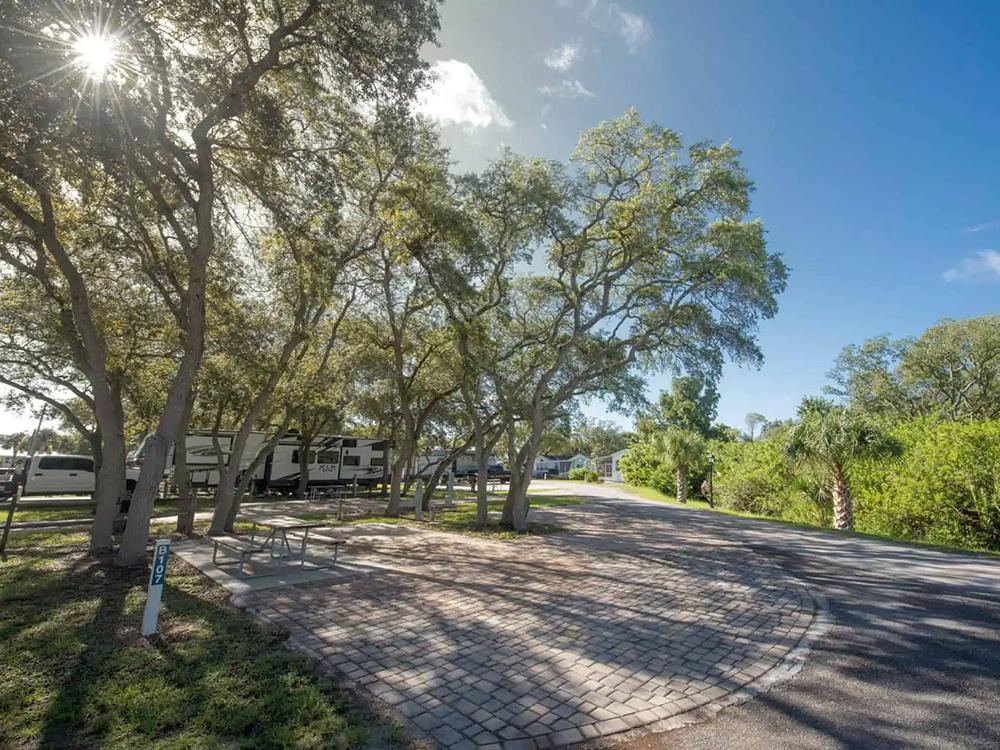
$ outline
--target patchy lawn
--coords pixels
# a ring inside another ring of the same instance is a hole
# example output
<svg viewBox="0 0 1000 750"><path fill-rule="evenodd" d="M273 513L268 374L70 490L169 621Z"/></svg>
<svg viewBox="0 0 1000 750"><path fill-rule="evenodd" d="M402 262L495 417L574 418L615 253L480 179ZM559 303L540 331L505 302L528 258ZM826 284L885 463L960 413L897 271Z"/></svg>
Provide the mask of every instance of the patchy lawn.
<svg viewBox="0 0 1000 750"><path fill-rule="evenodd" d="M19 535L11 558L0 564L0 748L345 748L394 745L400 731L352 705L349 696L312 670L308 660L283 649L284 633L262 629L248 615L228 604L226 593L176 557L171 559L160 622L160 636L150 642L139 635L147 572L118 570L81 553L87 537L78 533L27 533Z"/></svg>
<svg viewBox="0 0 1000 750"><path fill-rule="evenodd" d="M94 504L82 504L70 507L40 507L32 503L18 504L15 511L13 523L30 522L44 522L68 520L79 520L84 523L89 523L93 520ZM157 501L152 510L153 517L176 515L179 511L177 501ZM210 497L198 501L196 511L211 510L214 506ZM0 509L0 520L5 519L8 507L5 503Z"/></svg>
<svg viewBox="0 0 1000 750"><path fill-rule="evenodd" d="M491 515L490 522L485 525L476 523L476 504L472 502L461 502L450 508L435 508L433 522L418 522L411 516L396 517L374 516L354 519L345 522L352 525L370 523L385 523L415 525L436 530L502 539L515 539L564 531L566 528L553 523L531 522L527 534L521 534L501 525L496 515L503 509L503 500L491 500L488 504ZM529 496L531 508L544 508L575 505L585 502L584 498L573 496Z"/></svg>
<svg viewBox="0 0 1000 750"><path fill-rule="evenodd" d="M85 522L90 522L93 517L93 508L87 506L73 507L43 508L20 505L15 510L13 523L30 522L45 522L74 519L79 519ZM0 512L0 518L5 519L9 509L5 506Z"/></svg>

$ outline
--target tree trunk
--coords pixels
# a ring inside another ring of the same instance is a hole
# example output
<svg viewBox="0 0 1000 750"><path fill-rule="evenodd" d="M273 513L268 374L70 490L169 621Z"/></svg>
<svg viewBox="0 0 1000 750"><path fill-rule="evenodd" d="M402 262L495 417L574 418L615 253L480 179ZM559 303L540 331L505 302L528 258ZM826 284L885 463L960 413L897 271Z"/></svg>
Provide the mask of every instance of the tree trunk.
<svg viewBox="0 0 1000 750"><path fill-rule="evenodd" d="M853 512L853 502L847 476L842 467L834 467L831 490L834 516L833 523L834 528L840 530L852 530L854 525Z"/></svg>
<svg viewBox="0 0 1000 750"><path fill-rule="evenodd" d="M178 513L176 531L187 536L193 536L194 530L195 508L196 500L186 460L186 430L179 430L174 442L174 477L178 493Z"/></svg>
<svg viewBox="0 0 1000 750"><path fill-rule="evenodd" d="M511 421L506 428L508 448L508 454L510 462L510 478L507 495L501 511L500 524L507 527L513 527L514 517L515 496L518 490L521 475L520 462L520 453L517 449L516 438L513 421Z"/></svg>
<svg viewBox="0 0 1000 750"><path fill-rule="evenodd" d="M402 498L402 487L404 470L408 464L414 447L410 439L404 436L399 452L392 464L392 470L390 476L390 496L385 515L392 517L399 517Z"/></svg>
<svg viewBox="0 0 1000 750"><path fill-rule="evenodd" d="M305 499L308 492L308 485L310 477L308 456L315 436L308 434L302 434L300 442L299 457L300 455L298 484L296 494L298 498Z"/></svg>
<svg viewBox="0 0 1000 750"><path fill-rule="evenodd" d="M110 551L112 547L113 528L120 502L128 496L125 484L126 456L124 433L124 419L120 393L117 388L108 388L103 397L95 400L95 415L100 436L99 453L95 451L95 513L90 542L90 551L95 554Z"/></svg>
<svg viewBox="0 0 1000 750"><path fill-rule="evenodd" d="M477 466L476 501L477 505L476 516L477 525L483 526L487 525L489 520L488 501L488 468L489 454L480 430L475 445Z"/></svg>
<svg viewBox="0 0 1000 750"><path fill-rule="evenodd" d="M286 413L284 420L271 437L260 448L243 473L234 493L234 498L225 521L225 531L231 533L243 500L254 479L257 470L273 452L278 442L285 436L290 418L290 414Z"/></svg>
<svg viewBox="0 0 1000 750"><path fill-rule="evenodd" d="M189 428L195 398L193 390L189 395L185 409L184 423L178 431L174 443L174 477L178 493L178 514L176 532L193 537L196 507L196 499L187 465L186 434Z"/></svg>
<svg viewBox="0 0 1000 750"><path fill-rule="evenodd" d="M527 494L532 477L533 466L537 453L544 425L539 418L533 421L532 435L516 454L516 460L512 461L510 486L502 514L501 523L510 527L519 532L526 532L528 528L528 507ZM513 435L513 427L509 431Z"/></svg>
<svg viewBox="0 0 1000 750"><path fill-rule="evenodd" d="M682 464L677 466L676 473L676 498L679 503L686 504L688 497L688 489L687 466Z"/></svg>
<svg viewBox="0 0 1000 750"><path fill-rule="evenodd" d="M122 566L145 565L149 533L149 522L152 509L165 468L168 449L172 444L179 429L183 427L187 400L199 368L204 350L204 280L192 278L189 284L189 326L185 352L170 388L165 406L156 429L148 438L140 475L131 502L126 529L115 563Z"/></svg>

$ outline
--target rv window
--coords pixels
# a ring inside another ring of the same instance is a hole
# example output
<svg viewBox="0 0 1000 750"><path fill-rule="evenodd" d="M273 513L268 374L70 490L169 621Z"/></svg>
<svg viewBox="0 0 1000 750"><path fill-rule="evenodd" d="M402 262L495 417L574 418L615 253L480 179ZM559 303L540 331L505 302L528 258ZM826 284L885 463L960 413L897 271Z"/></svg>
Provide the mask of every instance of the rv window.
<svg viewBox="0 0 1000 750"><path fill-rule="evenodd" d="M297 464L301 464L300 457L300 451L297 449L293 450L292 457L292 463ZM309 451L307 461L311 464L316 462L316 451Z"/></svg>
<svg viewBox="0 0 1000 750"><path fill-rule="evenodd" d="M384 458L380 456L374 456L370 458L370 466L384 466Z"/></svg>
<svg viewBox="0 0 1000 750"><path fill-rule="evenodd" d="M323 464L339 464L339 453L335 452L320 452L318 456L318 463Z"/></svg>
<svg viewBox="0 0 1000 750"><path fill-rule="evenodd" d="M343 458L343 466L360 466L359 456L346 456L346 454Z"/></svg>
<svg viewBox="0 0 1000 750"><path fill-rule="evenodd" d="M93 472L93 459L70 457L42 457L39 462L38 468L42 470L59 470L74 471Z"/></svg>
<svg viewBox="0 0 1000 750"><path fill-rule="evenodd" d="M357 440L350 438L346 438L341 441L342 447L346 448L350 448L357 447Z"/></svg>

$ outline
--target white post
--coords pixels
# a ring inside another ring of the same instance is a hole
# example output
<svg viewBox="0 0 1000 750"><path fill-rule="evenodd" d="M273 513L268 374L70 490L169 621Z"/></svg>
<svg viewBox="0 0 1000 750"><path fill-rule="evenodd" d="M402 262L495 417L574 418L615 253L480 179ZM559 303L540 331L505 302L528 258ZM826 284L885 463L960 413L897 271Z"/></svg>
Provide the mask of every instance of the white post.
<svg viewBox="0 0 1000 750"><path fill-rule="evenodd" d="M167 569L170 539L160 539L156 541L151 573L148 586L147 598L141 630L142 635L148 637L156 632L159 612L161 604L163 585Z"/></svg>
<svg viewBox="0 0 1000 750"><path fill-rule="evenodd" d="M415 504L415 520L419 521L423 521L423 511L422 507L423 499L423 485L422 480L418 478L415 484L414 502Z"/></svg>
<svg viewBox="0 0 1000 750"><path fill-rule="evenodd" d="M454 502L454 473L450 471L448 472L446 495L445 507L452 507Z"/></svg>
<svg viewBox="0 0 1000 750"><path fill-rule="evenodd" d="M352 497L357 498L358 496L358 490L357 492L358 484L357 477L354 477L353 482L353 484Z"/></svg>

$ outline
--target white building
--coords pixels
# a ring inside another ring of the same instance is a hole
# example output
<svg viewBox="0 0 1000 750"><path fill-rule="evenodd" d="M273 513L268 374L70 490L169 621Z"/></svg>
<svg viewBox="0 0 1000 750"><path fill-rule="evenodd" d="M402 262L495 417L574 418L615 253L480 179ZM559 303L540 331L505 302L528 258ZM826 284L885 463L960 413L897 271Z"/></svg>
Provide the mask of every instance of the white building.
<svg viewBox="0 0 1000 750"><path fill-rule="evenodd" d="M535 458L533 476L550 475L562 477L567 476L570 470L578 468L588 468L591 459L581 453L572 456L564 455L540 455Z"/></svg>
<svg viewBox="0 0 1000 750"><path fill-rule="evenodd" d="M627 451L623 449L612 454L595 459L599 476L605 481L620 482L624 482L619 465L620 459L624 456Z"/></svg>

